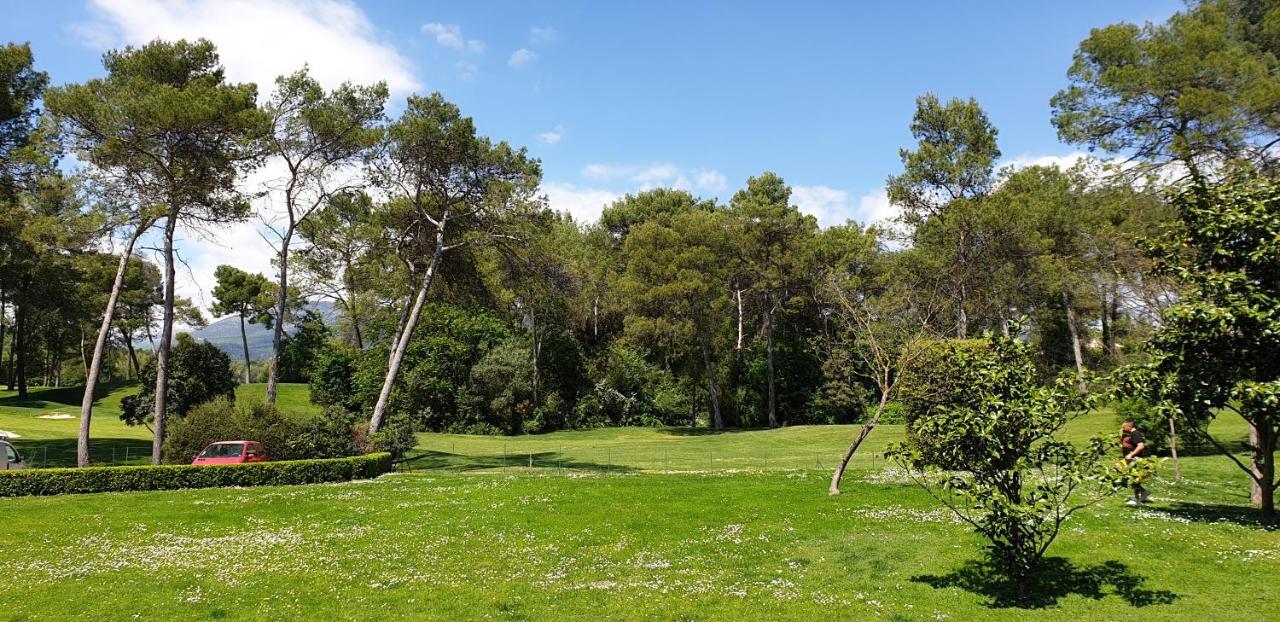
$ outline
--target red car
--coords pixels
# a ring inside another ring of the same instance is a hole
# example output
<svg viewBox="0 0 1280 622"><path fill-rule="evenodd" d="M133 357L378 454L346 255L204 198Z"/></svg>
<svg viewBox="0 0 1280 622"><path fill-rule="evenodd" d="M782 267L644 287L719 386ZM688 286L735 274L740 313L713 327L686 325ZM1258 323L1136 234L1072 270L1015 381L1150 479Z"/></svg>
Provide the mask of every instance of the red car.
<svg viewBox="0 0 1280 622"><path fill-rule="evenodd" d="M204 448L195 458L191 464L195 465L235 464L267 461L268 458L259 441L222 441L213 443Z"/></svg>

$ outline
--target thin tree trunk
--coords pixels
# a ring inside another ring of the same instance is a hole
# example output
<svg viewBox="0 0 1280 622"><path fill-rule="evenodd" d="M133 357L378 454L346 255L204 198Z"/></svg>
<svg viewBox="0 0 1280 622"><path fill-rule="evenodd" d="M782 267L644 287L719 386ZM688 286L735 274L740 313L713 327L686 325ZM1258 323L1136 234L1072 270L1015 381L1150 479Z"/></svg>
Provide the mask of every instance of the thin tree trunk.
<svg viewBox="0 0 1280 622"><path fill-rule="evenodd" d="M89 368L88 357L85 347L85 335L83 327L80 328L79 349L82 360L82 366L87 376Z"/></svg>
<svg viewBox="0 0 1280 622"><path fill-rule="evenodd" d="M131 373L127 374L127 380L132 380L137 377L140 377L141 370L139 361L132 340L132 333L121 326L120 331L125 343L129 359L128 361L127 370L131 370Z"/></svg>
<svg viewBox="0 0 1280 622"><path fill-rule="evenodd" d="M1072 350L1079 380L1079 388L1081 392L1085 392L1086 388L1084 377L1084 368L1082 348L1074 313L1070 294L1064 289L1062 296L1066 313L1066 318L1069 331Z"/></svg>
<svg viewBox="0 0 1280 622"><path fill-rule="evenodd" d="M1170 430L1170 449L1175 471L1175 483L1181 483L1181 476L1177 445L1176 426L1173 418L1169 418L1168 422Z"/></svg>
<svg viewBox="0 0 1280 622"><path fill-rule="evenodd" d="M957 309L956 330L957 338L964 339L967 337L967 333L968 319L966 310L964 309L963 300L958 303Z"/></svg>
<svg viewBox="0 0 1280 622"><path fill-rule="evenodd" d="M281 241L279 273L279 289L276 305L276 316L273 336L272 349L267 382L266 397L266 403L273 406L276 402L278 369L285 322L285 313L288 295L288 252L295 225L291 223ZM293 210L290 206L290 215L292 220Z"/></svg>
<svg viewBox="0 0 1280 622"><path fill-rule="evenodd" d="M3 358L7 325L5 321L7 304L7 299L4 290L0 288L0 371L8 372L8 370L2 368L4 362ZM8 373L4 373L4 379L7 381L10 376Z"/></svg>
<svg viewBox="0 0 1280 622"><path fill-rule="evenodd" d="M536 406L539 402L540 379L539 366L540 356L541 336L538 332L537 325L536 313L531 313L532 363L533 367L532 372L532 390L533 404Z"/></svg>
<svg viewBox="0 0 1280 622"><path fill-rule="evenodd" d="M382 425L391 394L401 363L426 300L435 272L444 249L444 219L436 231L436 246L430 263L423 278L412 307L398 338L390 354L386 376L370 420L369 434L376 433Z"/></svg>
<svg viewBox="0 0 1280 622"><path fill-rule="evenodd" d="M167 412L167 390L169 382L170 353L173 334L175 283L176 271L174 257L173 238L177 223L177 212L171 209L165 228L163 252L165 275L160 341L155 347L156 365L155 399L153 413L154 422L152 456L152 464L157 465L161 464Z"/></svg>
<svg viewBox="0 0 1280 622"><path fill-rule="evenodd" d="M16 360L14 371L16 378L18 397L24 399L28 397L27 374L26 314L26 304L15 305L15 346Z"/></svg>
<svg viewBox="0 0 1280 622"><path fill-rule="evenodd" d="M744 320L743 313L742 290L735 288L735 294L737 313L737 332L736 349L740 351L743 347L744 335Z"/></svg>
<svg viewBox="0 0 1280 622"><path fill-rule="evenodd" d="M701 350L704 362L709 398L712 414L712 421L714 429L719 430L723 429L723 421L721 413L718 395L718 391L714 377L714 371L711 362L709 349L705 341L700 341Z"/></svg>
<svg viewBox="0 0 1280 622"><path fill-rule="evenodd" d="M891 388L882 389L882 395L874 415L865 424L841 458L833 474L829 489L829 495L840 495L839 486L847 467L848 463L856 451L873 430L886 407Z"/></svg>
<svg viewBox="0 0 1280 622"><path fill-rule="evenodd" d="M244 383L248 384L252 382L251 365L251 361L249 349L247 343L247 337L244 313L242 309L239 314L240 326L242 337L243 354L245 363Z"/></svg>
<svg viewBox="0 0 1280 622"><path fill-rule="evenodd" d="M593 297L593 338L598 338L599 332L599 295Z"/></svg>
<svg viewBox="0 0 1280 622"><path fill-rule="evenodd" d="M85 387L81 407L79 436L77 442L77 465L81 467L88 466L90 460L88 443L89 439L95 389L100 372L115 309L135 243L149 225L143 221L131 236L121 255L95 344L91 362L86 365Z"/></svg>
<svg viewBox="0 0 1280 622"><path fill-rule="evenodd" d="M768 425L772 429L778 427L778 421L776 413L776 386L774 356L774 324L773 320L774 310L771 303L767 303L768 307L765 315L767 372L767 402Z"/></svg>

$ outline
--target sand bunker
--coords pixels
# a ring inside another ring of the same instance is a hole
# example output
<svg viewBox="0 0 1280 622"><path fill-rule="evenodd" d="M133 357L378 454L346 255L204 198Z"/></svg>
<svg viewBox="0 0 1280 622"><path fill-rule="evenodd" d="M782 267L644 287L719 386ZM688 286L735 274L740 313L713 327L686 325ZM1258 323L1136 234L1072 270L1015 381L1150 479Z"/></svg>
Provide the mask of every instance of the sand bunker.
<svg viewBox="0 0 1280 622"><path fill-rule="evenodd" d="M73 415L62 413L51 412L35 417L42 419L46 419L61 420L72 419L75 417Z"/></svg>
<svg viewBox="0 0 1280 622"><path fill-rule="evenodd" d="M21 438L21 435L10 431L4 430L0 430L0 438L11 438L9 439L17 438Z"/></svg>

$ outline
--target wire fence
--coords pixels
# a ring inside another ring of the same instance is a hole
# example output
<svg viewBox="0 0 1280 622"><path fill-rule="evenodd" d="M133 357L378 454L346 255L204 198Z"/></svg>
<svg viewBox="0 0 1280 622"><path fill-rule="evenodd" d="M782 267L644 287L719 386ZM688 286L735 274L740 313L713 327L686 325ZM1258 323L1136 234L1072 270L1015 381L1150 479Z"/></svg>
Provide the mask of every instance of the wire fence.
<svg viewBox="0 0 1280 622"><path fill-rule="evenodd" d="M530 448L502 446L498 448L459 448L455 446L434 447L428 450L412 453L396 465L398 471L442 471L473 472L496 471L542 473L606 472L610 473L663 472L806 471L812 470L826 471L834 468L840 457L839 452L806 450L766 449L729 451L699 448L659 448L620 446L574 446ZM856 469L873 469L887 466L879 452L868 452L854 455L849 467Z"/></svg>

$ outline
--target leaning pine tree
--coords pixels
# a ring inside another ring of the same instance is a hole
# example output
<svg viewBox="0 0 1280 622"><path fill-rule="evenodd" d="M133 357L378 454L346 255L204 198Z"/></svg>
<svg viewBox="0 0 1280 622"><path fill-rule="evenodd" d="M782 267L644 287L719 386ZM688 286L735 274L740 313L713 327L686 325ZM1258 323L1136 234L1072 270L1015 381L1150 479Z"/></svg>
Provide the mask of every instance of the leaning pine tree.
<svg viewBox="0 0 1280 622"><path fill-rule="evenodd" d="M376 433L384 421L394 383L444 253L464 245L482 243L498 238L517 240L528 210L540 208L533 198L540 178L540 162L527 156L524 149L515 149L504 142L495 144L477 135L472 121L437 93L430 96L411 96L401 117L388 126L383 144L370 162L370 177L391 197L383 215L388 234L418 277L416 288L389 354L387 372L370 420L370 433Z"/></svg>
<svg viewBox="0 0 1280 622"><path fill-rule="evenodd" d="M159 464L163 445L170 353L174 321L175 235L180 225L202 227L245 218L249 207L235 188L235 181L255 154L252 144L264 125L256 104L256 87L252 84L227 84L214 45L206 40L169 42L158 40L139 48L128 47L105 54L102 60L108 76L49 91L49 108L72 129L78 151L93 166L126 188L129 199L137 202L138 213L163 224L162 250L165 279L161 334L156 349L157 370L154 415L153 463ZM86 403L91 410L91 393L86 391ZM103 325L108 325L111 317L104 313ZM87 412L82 418L87 431Z"/></svg>

